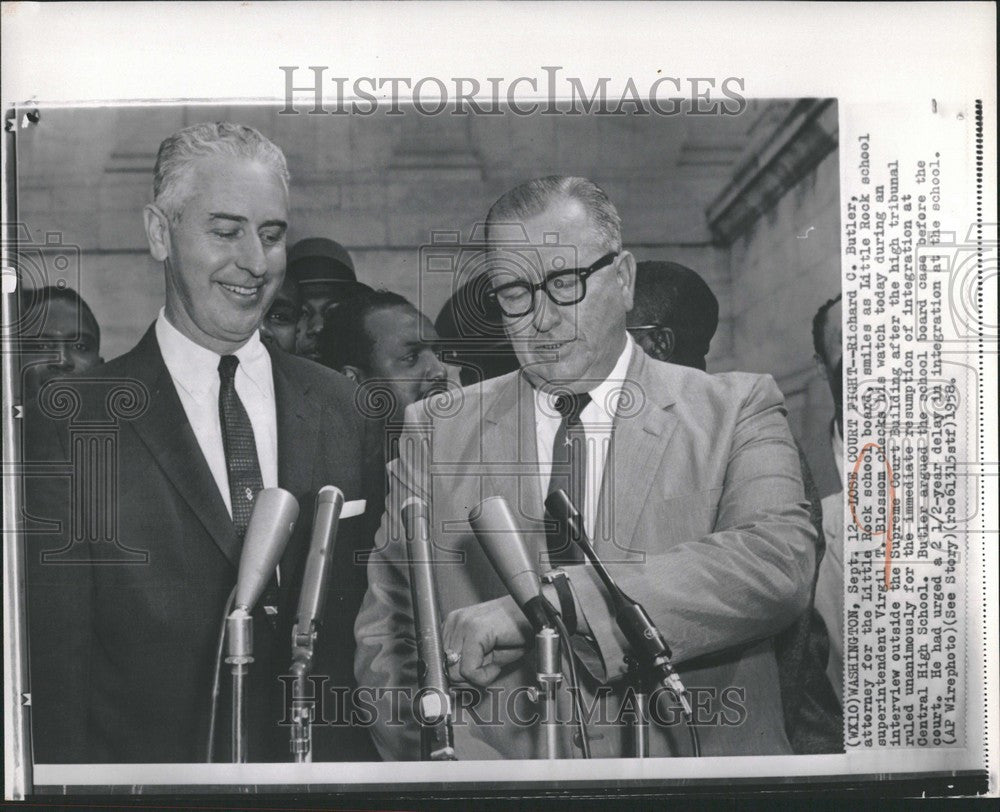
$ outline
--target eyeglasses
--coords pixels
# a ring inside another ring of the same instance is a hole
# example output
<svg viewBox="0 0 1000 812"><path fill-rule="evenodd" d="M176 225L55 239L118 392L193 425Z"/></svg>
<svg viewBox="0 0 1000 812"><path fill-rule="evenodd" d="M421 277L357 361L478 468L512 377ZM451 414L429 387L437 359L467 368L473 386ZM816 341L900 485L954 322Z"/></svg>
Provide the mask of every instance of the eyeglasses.
<svg viewBox="0 0 1000 812"><path fill-rule="evenodd" d="M548 275L539 283L532 283L522 280L514 281L496 286L488 292L489 298L496 302L503 314L510 318L519 318L531 313L535 306L535 292L542 289L553 303L560 306L568 306L581 302L586 296L586 282L589 277L603 268L612 264L619 255L616 251L603 256L588 267L563 270Z"/></svg>

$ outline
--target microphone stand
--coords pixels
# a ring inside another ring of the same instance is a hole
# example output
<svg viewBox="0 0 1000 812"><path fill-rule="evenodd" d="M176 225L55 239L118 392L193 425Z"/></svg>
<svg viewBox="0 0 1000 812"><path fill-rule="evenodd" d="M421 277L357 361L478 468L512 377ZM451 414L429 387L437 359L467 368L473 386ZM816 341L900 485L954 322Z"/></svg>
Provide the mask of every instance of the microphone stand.
<svg viewBox="0 0 1000 812"><path fill-rule="evenodd" d="M232 763L246 763L247 758L246 706L245 701L245 683L249 670L248 666L253 662L253 619L247 607L238 605L227 618L227 653L226 662L231 665L232 687L232 709L231 742Z"/></svg>
<svg viewBox="0 0 1000 812"><path fill-rule="evenodd" d="M583 528L582 518L564 491L560 490L551 493L545 504L550 514L567 523L571 538L582 550L598 575L610 598L616 622L638 661L635 673L640 683L664 688L672 693L682 708L695 757L700 757L700 744L688 694L672 665L670 649L662 635L642 606L619 588L594 549ZM638 730L633 733L633 743L638 747L648 747L648 718L645 707L640 707L641 718L637 723Z"/></svg>
<svg viewBox="0 0 1000 812"><path fill-rule="evenodd" d="M649 711L648 707L649 695L645 678L639 663L633 656L626 656L627 671L636 706L636 715L629 723L631 747L631 755L635 758L647 758L649 754Z"/></svg>
<svg viewBox="0 0 1000 812"><path fill-rule="evenodd" d="M314 713L314 699L307 698L307 678L312 669L313 647L316 636L315 628L310 628L307 634L300 634L297 624L293 632L293 656L290 672L295 678L292 684L291 725L291 749L296 763L312 763L311 736L311 729Z"/></svg>
<svg viewBox="0 0 1000 812"><path fill-rule="evenodd" d="M557 716L557 692L563 678L560 665L560 635L552 626L545 625L535 635L536 651L536 667L538 686L532 693L532 697L536 702L541 701L542 704L546 746L546 758L550 760L559 758L559 726Z"/></svg>

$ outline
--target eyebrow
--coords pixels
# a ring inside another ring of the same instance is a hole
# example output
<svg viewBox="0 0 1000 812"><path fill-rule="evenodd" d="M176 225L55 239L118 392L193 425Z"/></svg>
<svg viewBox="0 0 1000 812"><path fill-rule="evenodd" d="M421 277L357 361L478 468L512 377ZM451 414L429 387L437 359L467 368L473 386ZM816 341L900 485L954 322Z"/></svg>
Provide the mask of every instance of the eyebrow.
<svg viewBox="0 0 1000 812"><path fill-rule="evenodd" d="M249 219L244 216L222 212L209 212L209 218L213 220L227 220L240 223L247 223ZM264 221L260 227L276 226L287 229L287 222L279 219Z"/></svg>

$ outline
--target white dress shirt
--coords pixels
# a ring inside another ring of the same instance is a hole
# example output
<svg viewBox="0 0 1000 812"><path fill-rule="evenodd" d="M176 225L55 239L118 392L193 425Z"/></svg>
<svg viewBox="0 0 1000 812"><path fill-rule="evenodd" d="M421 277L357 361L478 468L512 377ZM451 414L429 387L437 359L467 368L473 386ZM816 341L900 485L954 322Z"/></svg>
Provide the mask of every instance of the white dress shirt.
<svg viewBox="0 0 1000 812"><path fill-rule="evenodd" d="M218 370L220 355L198 345L175 328L168 320L162 307L154 328L164 362L170 374L189 422L228 511L232 514L231 499L219 411L220 376ZM270 357L256 330L250 339L234 353L240 361L235 376L235 388L252 424L264 488L278 485L276 409L272 369Z"/></svg>
<svg viewBox="0 0 1000 812"><path fill-rule="evenodd" d="M585 504L581 510L588 536L593 539L604 472L614 422L635 342L626 335L626 344L610 374L604 381L589 390L591 401L581 412L581 423L584 429L587 447L586 466ZM543 496L547 493L551 476L553 443L562 418L555 407L556 396L535 388L535 423L539 477Z"/></svg>

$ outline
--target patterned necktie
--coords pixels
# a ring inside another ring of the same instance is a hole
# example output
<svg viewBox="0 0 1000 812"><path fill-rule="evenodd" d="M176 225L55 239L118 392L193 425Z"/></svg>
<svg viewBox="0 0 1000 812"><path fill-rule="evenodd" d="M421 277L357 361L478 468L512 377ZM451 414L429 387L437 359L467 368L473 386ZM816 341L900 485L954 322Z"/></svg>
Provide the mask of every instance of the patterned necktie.
<svg viewBox="0 0 1000 812"><path fill-rule="evenodd" d="M557 396L554 406L562 418L553 443L552 460L553 465L547 493L560 489L565 490L576 509L584 516L587 463L587 451L585 431L580 421L580 414L592 400L588 393L571 394ZM547 541L550 563L554 566L583 563L583 553L570 537L566 523L557 521L555 529L547 534Z"/></svg>
<svg viewBox="0 0 1000 812"><path fill-rule="evenodd" d="M218 369L220 376L219 409L232 509L232 518L241 542L246 532L257 493L263 489L262 476L258 459L253 428L246 411L236 391L234 381L239 359L233 355L221 356Z"/></svg>

